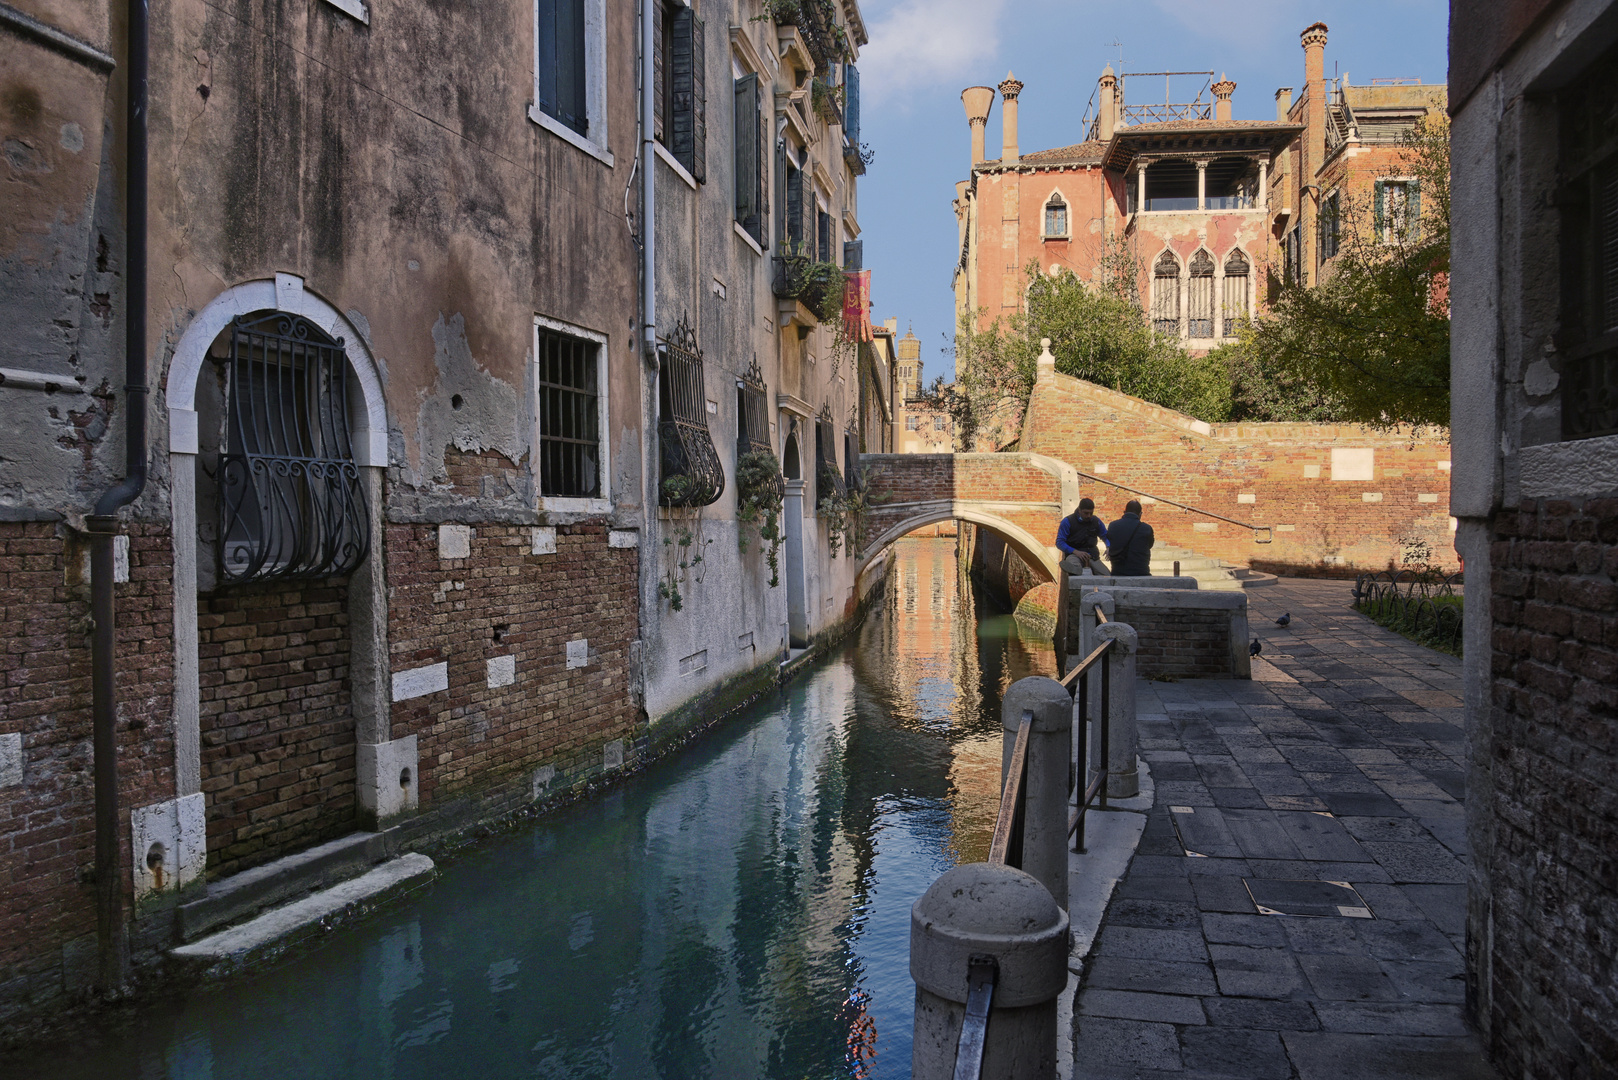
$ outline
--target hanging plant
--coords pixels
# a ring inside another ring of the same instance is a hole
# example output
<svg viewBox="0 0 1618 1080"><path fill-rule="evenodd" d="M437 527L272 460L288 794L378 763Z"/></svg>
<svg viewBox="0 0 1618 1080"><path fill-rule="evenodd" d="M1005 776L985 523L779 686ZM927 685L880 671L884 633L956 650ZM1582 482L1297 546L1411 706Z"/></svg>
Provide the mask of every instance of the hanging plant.
<svg viewBox="0 0 1618 1080"><path fill-rule="evenodd" d="M873 502L866 480L865 469L856 469L850 483L845 486L827 483L827 492L818 503L817 514L827 525L828 550L831 558L836 559L844 547L853 558L864 546L866 520Z"/></svg>
<svg viewBox="0 0 1618 1080"><path fill-rule="evenodd" d="M780 520L784 496L784 485L778 461L773 453L767 450L754 450L744 454L738 459L736 471L738 498L737 518L743 527L738 530L738 547L745 553L750 545L749 528L756 533L771 572L769 586L773 588L779 586L779 553L782 543Z"/></svg>
<svg viewBox="0 0 1618 1080"><path fill-rule="evenodd" d="M700 585L706 575L705 548L713 542L704 535L703 506L691 506L702 482L697 478L685 475L676 475L663 480L661 495L666 502L669 528L662 541L665 552L664 576L658 587L659 596L670 604L671 609L676 612L683 609L686 592L693 584Z"/></svg>

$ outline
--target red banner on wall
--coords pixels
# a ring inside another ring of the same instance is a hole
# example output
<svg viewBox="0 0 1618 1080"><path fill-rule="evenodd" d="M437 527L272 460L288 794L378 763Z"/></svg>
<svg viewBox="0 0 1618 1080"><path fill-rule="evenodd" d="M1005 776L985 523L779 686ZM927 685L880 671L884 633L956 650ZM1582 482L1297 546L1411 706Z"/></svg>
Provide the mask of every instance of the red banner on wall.
<svg viewBox="0 0 1618 1080"><path fill-rule="evenodd" d="M874 337L873 328L870 319L870 294L871 270L845 271L845 291L843 307L843 319L848 339L860 342L871 342Z"/></svg>

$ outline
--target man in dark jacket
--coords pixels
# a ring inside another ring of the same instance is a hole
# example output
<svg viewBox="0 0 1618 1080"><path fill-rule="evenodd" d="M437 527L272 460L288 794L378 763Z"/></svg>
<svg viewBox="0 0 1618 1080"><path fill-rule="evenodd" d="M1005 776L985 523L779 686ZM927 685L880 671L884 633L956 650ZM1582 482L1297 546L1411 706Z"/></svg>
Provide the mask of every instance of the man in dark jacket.
<svg viewBox="0 0 1618 1080"><path fill-rule="evenodd" d="M1083 497L1074 512L1060 522L1056 538L1056 545L1062 553L1063 570L1070 575L1078 574L1095 560L1100 560L1099 542L1108 540L1108 528L1095 516L1093 499Z"/></svg>
<svg viewBox="0 0 1618 1080"><path fill-rule="evenodd" d="M1141 520L1142 506L1138 500L1129 500L1126 505L1124 516L1112 523L1105 534L1108 538L1109 554L1113 575L1119 577L1150 576L1151 551L1155 538L1152 527Z"/></svg>

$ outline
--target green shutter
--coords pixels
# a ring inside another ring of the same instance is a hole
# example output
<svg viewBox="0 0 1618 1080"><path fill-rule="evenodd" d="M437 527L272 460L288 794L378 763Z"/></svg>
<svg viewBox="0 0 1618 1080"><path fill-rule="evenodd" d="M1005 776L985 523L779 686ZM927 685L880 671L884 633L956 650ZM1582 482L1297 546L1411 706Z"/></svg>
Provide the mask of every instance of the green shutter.
<svg viewBox="0 0 1618 1080"><path fill-rule="evenodd" d="M785 252L788 240L788 163L784 141L775 148L775 235L774 239L777 252Z"/></svg>
<svg viewBox="0 0 1618 1080"><path fill-rule="evenodd" d="M756 236L759 226L758 156L761 148L758 141L759 129L756 118L758 75L751 72L734 82L734 156L735 218L744 230Z"/></svg>
<svg viewBox="0 0 1618 1080"><path fill-rule="evenodd" d="M1420 216L1420 191L1419 180L1413 180L1407 184L1407 232L1406 239L1413 241L1419 240L1421 235Z"/></svg>
<svg viewBox="0 0 1618 1080"><path fill-rule="evenodd" d="M787 254L800 254L805 252L807 247L803 227L804 181L803 172L788 162L785 169L786 177L785 215L786 219L783 241L787 244Z"/></svg>
<svg viewBox="0 0 1618 1080"><path fill-rule="evenodd" d="M674 13L670 27L669 81L672 99L669 112L669 147L674 156L699 183L706 180L705 151L705 63L703 21L689 8L682 7Z"/></svg>
<svg viewBox="0 0 1618 1080"><path fill-rule="evenodd" d="M1379 180L1374 183L1374 214L1373 219L1376 238L1379 242L1385 240L1384 209L1384 202L1385 182Z"/></svg>

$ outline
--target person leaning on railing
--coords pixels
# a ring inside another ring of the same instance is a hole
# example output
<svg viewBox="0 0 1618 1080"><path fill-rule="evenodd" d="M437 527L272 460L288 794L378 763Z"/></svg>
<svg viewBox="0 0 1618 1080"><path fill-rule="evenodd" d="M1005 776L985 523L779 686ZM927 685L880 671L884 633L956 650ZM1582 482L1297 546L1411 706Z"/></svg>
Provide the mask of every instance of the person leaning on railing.
<svg viewBox="0 0 1618 1080"><path fill-rule="evenodd" d="M1100 559L1099 543L1108 540L1108 528L1094 513L1094 501L1087 497L1082 499L1073 513L1062 520L1057 530L1056 545L1062 553L1062 570L1072 576L1090 568L1093 562Z"/></svg>
<svg viewBox="0 0 1618 1080"><path fill-rule="evenodd" d="M1151 549L1155 541L1154 529L1141 520L1142 504L1137 500L1131 499L1126 503L1125 514L1110 525L1102 535L1108 539L1109 551L1108 556L1114 577L1129 577L1150 576Z"/></svg>

